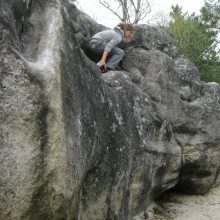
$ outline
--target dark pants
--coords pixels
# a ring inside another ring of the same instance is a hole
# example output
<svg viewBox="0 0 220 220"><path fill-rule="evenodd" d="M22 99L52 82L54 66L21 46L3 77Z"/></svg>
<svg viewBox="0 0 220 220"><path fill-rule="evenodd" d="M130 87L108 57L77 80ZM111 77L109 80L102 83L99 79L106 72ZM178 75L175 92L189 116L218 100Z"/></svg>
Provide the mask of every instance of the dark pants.
<svg viewBox="0 0 220 220"><path fill-rule="evenodd" d="M101 59L105 48L105 44L95 39L91 39L88 43L87 47L88 51L88 54L91 60L92 60L96 63L100 61ZM117 67L119 63L122 59L124 55L124 51L121 49L117 47L116 47L111 50L111 51L108 55L107 59L106 60L106 64L108 68L113 70Z"/></svg>

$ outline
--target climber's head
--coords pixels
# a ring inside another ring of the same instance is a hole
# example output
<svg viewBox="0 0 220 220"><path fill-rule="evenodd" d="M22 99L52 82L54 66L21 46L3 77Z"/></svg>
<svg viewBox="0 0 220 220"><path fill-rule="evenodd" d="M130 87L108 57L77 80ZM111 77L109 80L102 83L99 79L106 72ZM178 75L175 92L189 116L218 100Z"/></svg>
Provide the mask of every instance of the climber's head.
<svg viewBox="0 0 220 220"><path fill-rule="evenodd" d="M132 37L134 32L134 28L131 24L127 23L121 23L116 26L118 26L122 29L124 33L124 37L127 38L131 38Z"/></svg>

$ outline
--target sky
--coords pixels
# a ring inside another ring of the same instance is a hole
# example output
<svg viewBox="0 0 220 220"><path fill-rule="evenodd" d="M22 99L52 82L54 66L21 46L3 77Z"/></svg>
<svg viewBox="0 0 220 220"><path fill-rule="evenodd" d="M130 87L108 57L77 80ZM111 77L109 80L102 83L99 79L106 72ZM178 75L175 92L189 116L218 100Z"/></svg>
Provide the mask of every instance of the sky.
<svg viewBox="0 0 220 220"><path fill-rule="evenodd" d="M172 5L176 5L177 4L182 7L184 13L185 12L194 13L198 14L201 8L204 4L204 0L149 0L151 4L151 12L148 16L146 20L145 20L140 23L147 23L149 20L153 22L156 21L156 18L165 19L163 18L168 19L168 16ZM112 28L120 22L121 21L117 19L117 17L112 14L112 13L99 3L99 0L78 0L78 7L93 18L95 20L99 23L104 25L110 28ZM108 1L114 1L112 0L105 0Z"/></svg>

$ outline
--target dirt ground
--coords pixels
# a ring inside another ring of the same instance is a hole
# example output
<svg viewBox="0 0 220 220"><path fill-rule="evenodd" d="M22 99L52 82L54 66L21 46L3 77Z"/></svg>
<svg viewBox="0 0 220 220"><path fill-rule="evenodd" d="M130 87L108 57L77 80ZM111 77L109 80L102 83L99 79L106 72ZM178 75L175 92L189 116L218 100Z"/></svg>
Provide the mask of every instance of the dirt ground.
<svg viewBox="0 0 220 220"><path fill-rule="evenodd" d="M208 193L204 195L190 195L180 194L176 192L170 192L166 193L160 198L159 203L163 208L161 210L157 207L155 212L153 213L158 212L158 216L155 214L153 219L158 220L162 220L166 219L171 220L220 220L220 185L219 187L214 188ZM159 213L163 210L167 210L165 214Z"/></svg>

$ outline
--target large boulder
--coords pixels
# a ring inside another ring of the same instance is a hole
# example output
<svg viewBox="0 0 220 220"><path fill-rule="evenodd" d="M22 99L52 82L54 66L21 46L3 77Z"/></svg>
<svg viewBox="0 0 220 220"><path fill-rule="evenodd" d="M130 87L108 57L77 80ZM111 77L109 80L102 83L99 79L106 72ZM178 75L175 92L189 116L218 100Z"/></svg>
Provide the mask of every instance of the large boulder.
<svg viewBox="0 0 220 220"><path fill-rule="evenodd" d="M83 52L83 42L96 32L107 28L98 24L66 0L34 0L30 1L0 0L0 58L1 78L0 153L0 220L65 219L93 220L114 219L126 220L133 219L148 208L155 198L168 189L176 187L191 193L205 193L213 186L219 183L220 157L220 86L215 83L207 83L200 81L199 74L195 66L189 61L181 57L172 39L164 32L157 28L142 25L136 27L135 38L127 45L122 45L126 51L122 64L124 71L110 71L102 75L99 69Z"/></svg>

